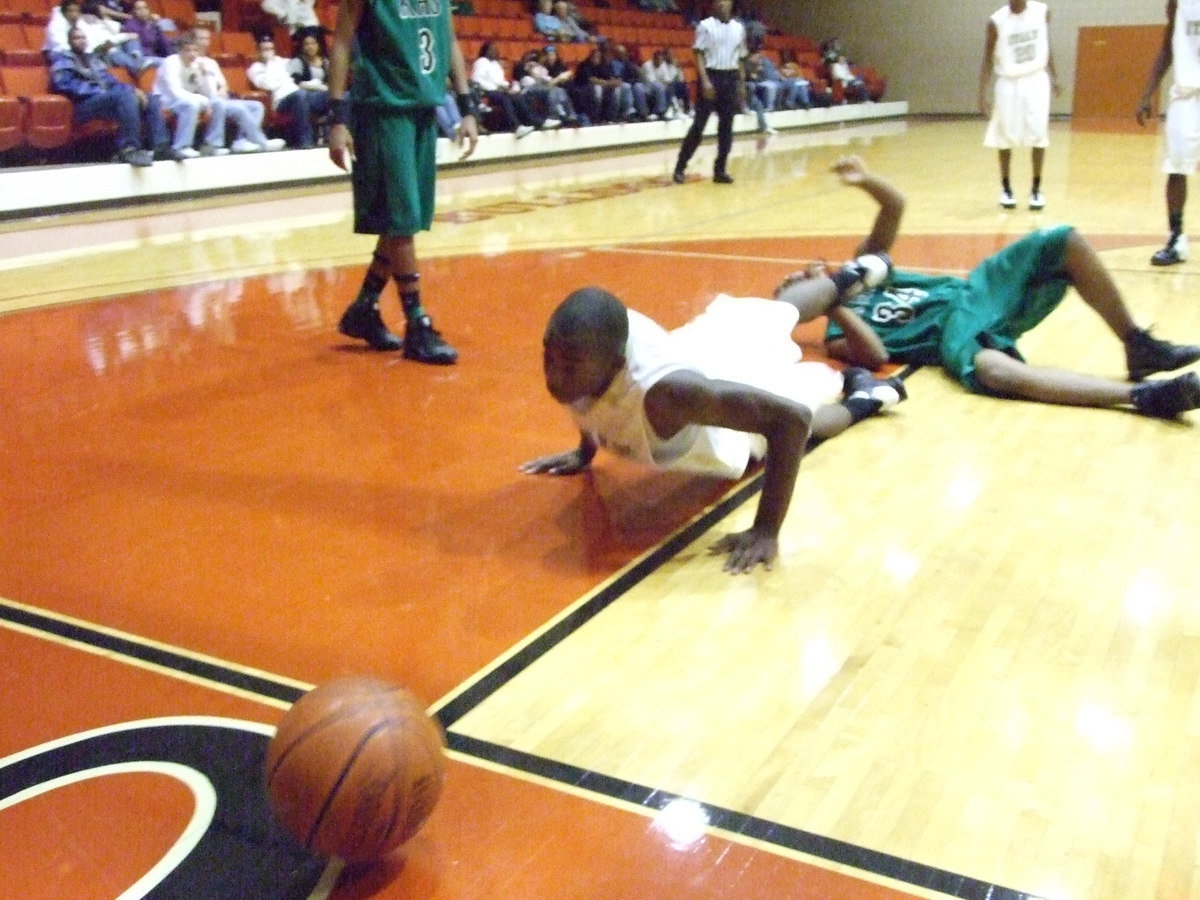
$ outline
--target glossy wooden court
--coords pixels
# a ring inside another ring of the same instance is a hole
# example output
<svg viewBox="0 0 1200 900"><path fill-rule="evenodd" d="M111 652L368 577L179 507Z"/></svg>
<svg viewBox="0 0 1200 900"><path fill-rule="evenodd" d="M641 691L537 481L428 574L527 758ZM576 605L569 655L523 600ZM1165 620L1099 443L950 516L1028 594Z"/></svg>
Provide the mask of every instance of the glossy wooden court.
<svg viewBox="0 0 1200 900"><path fill-rule="evenodd" d="M1056 124L1047 160L1045 212L999 210L994 162L977 121L908 121L738 139L731 188L710 183L711 140L682 187L669 183L675 148L449 171L440 181L439 223L419 240L425 302L462 359L442 370L364 352L335 334L336 319L361 279L372 242L350 233L347 191L294 191L11 224L0 230L0 530L0 897L555 898L1186 898L1200 895L1200 594L1198 590L1200 415L1169 423L1117 411L1071 409L970 397L934 369L908 375L909 401L815 449L803 464L776 570L731 578L706 548L753 516L757 486L646 472L602 455L587 478L535 478L516 471L524 459L573 446L577 435L541 385L540 340L547 313L574 287L601 283L669 327L685 322L718 293L762 297L801 260L845 257L870 224L871 204L826 173L839 154L857 152L909 194L898 266L958 273L1030 229L1067 220L1100 247L1138 320L1174 341L1200 342L1200 269L1148 266L1165 233L1157 134ZM272 726L305 688L339 674L371 674L410 686L440 716L452 751L446 791L427 828L387 865L352 871L304 857L270 826L256 770ZM1075 296L1021 343L1031 361L1121 377L1122 348ZM1028 159L1015 156L1016 190L1027 194ZM819 358L819 330L801 330L797 339Z"/></svg>

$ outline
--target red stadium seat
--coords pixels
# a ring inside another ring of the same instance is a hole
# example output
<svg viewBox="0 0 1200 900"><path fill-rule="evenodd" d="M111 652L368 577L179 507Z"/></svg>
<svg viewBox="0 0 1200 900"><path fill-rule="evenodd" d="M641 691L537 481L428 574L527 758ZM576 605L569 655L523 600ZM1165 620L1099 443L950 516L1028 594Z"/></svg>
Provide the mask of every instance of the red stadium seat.
<svg viewBox="0 0 1200 900"><path fill-rule="evenodd" d="M25 33L22 25L19 20L15 22L6 22L0 23L0 52L14 49L28 49L30 45L26 42Z"/></svg>
<svg viewBox="0 0 1200 900"><path fill-rule="evenodd" d="M15 97L0 94L0 153L20 146L25 143L25 108L21 101Z"/></svg>
<svg viewBox="0 0 1200 900"><path fill-rule="evenodd" d="M0 66L0 78L8 95L19 97L26 108L25 123L27 142L32 147L46 149L63 146L71 140L73 115L72 105L66 98L49 91L49 70L44 67L23 66L19 67Z"/></svg>

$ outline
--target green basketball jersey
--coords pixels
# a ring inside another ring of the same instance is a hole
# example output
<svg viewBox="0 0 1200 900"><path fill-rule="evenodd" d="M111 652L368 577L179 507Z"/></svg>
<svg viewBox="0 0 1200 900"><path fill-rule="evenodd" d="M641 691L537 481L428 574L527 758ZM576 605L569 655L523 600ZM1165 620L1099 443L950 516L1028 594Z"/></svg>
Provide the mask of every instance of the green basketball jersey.
<svg viewBox="0 0 1200 900"><path fill-rule="evenodd" d="M449 0L362 0L364 7L356 33L350 93L353 104L394 110L438 106L445 96L454 36L451 21Z"/></svg>
<svg viewBox="0 0 1200 900"><path fill-rule="evenodd" d="M845 305L860 315L880 338L892 360L912 364L940 364L939 348L946 319L952 306L968 288L961 278L895 271L886 286L879 290L864 292ZM843 330L831 321L826 332L826 340L843 337Z"/></svg>

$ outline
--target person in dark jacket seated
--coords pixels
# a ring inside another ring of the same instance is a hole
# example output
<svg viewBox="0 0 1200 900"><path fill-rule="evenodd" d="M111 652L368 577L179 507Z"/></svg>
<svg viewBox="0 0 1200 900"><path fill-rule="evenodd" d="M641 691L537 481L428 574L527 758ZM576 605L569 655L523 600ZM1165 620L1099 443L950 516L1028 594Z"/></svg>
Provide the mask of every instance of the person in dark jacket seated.
<svg viewBox="0 0 1200 900"><path fill-rule="evenodd" d="M122 82L110 73L104 60L86 50L87 37L80 29L72 28L68 36L71 52L52 54L50 77L52 90L72 100L74 121L78 124L98 119L115 121L118 126L118 159L135 166L151 166L156 154L165 159L169 153L169 138L158 98Z"/></svg>

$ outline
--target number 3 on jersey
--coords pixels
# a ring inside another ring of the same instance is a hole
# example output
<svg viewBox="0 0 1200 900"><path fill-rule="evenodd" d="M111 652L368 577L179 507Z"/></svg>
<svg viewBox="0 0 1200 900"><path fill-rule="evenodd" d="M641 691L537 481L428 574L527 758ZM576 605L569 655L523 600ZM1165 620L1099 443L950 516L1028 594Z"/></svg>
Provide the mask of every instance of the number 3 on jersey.
<svg viewBox="0 0 1200 900"><path fill-rule="evenodd" d="M418 41L420 52L420 60L421 70L425 75L435 70L436 63L435 43L433 34L428 28L423 28L418 31Z"/></svg>

